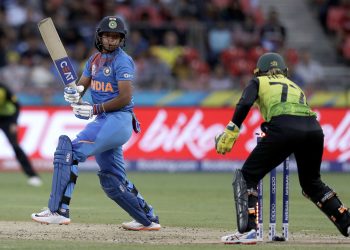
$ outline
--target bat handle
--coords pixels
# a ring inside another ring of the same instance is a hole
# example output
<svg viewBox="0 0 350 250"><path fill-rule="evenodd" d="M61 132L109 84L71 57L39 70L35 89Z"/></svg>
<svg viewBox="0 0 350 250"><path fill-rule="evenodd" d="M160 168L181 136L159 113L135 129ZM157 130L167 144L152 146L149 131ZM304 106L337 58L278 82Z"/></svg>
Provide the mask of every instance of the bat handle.
<svg viewBox="0 0 350 250"><path fill-rule="evenodd" d="M70 83L65 86L70 87L76 90L77 88L76 81L74 81ZM79 100L78 104L81 104L82 102L82 95Z"/></svg>
<svg viewBox="0 0 350 250"><path fill-rule="evenodd" d="M77 89L76 81L74 81L70 83L66 85L66 86L70 87L74 89Z"/></svg>

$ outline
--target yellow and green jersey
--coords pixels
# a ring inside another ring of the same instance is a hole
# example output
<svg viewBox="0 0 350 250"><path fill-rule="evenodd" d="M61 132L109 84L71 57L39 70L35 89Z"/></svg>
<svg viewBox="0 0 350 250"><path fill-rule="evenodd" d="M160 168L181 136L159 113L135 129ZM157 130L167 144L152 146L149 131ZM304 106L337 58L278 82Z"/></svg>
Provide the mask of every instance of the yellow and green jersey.
<svg viewBox="0 0 350 250"><path fill-rule="evenodd" d="M263 76L257 77L259 82L258 91L258 96L256 102L265 121L270 121L272 117L282 115L310 116L316 116L316 113L311 110L307 103L305 95L298 85L293 82L281 74L279 75L267 76Z"/></svg>
<svg viewBox="0 0 350 250"><path fill-rule="evenodd" d="M283 75L268 76L261 76L253 78L244 90L240 99L236 106L236 108L232 120L239 128L247 116L250 109L254 103L257 103L260 110L261 114L266 122L270 121L272 117L283 115L308 116L316 116L316 113L311 110L307 103L304 92L293 82Z"/></svg>
<svg viewBox="0 0 350 250"><path fill-rule="evenodd" d="M0 84L0 117L9 117L13 116L17 114L18 106L16 98L17 97L13 95L7 87L2 84Z"/></svg>

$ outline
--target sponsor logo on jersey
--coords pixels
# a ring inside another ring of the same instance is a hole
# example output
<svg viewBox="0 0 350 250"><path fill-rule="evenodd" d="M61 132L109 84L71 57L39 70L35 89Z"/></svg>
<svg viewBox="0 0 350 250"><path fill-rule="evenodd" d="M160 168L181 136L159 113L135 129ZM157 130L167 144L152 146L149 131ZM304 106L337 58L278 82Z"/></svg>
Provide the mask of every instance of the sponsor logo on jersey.
<svg viewBox="0 0 350 250"><path fill-rule="evenodd" d="M134 76L132 74L124 73L123 76L125 78L131 78Z"/></svg>

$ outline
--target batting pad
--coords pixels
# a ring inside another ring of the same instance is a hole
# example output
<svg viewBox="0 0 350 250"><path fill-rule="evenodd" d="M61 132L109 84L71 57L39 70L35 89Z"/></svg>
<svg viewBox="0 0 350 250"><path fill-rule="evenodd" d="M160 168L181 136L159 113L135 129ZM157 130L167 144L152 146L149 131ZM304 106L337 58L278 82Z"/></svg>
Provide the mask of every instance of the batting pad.
<svg viewBox="0 0 350 250"><path fill-rule="evenodd" d="M72 146L71 141L68 136L63 135L59 137L58 145L55 152L54 157L54 169L52 181L52 187L49 201L48 206L51 212L55 212L58 210L63 196L67 186L70 181L71 174L72 156Z"/></svg>

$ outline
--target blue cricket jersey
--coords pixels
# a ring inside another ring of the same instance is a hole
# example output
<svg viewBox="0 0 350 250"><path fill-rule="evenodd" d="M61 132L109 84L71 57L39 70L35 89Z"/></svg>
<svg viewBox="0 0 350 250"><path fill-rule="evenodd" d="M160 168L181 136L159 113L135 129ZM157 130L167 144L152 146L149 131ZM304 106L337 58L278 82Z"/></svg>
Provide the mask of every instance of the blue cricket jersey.
<svg viewBox="0 0 350 250"><path fill-rule="evenodd" d="M108 53L106 54L98 52L90 57L85 66L83 73L84 76L90 78L91 76L91 83L90 87L92 100L94 104L98 104L103 103L119 95L118 85L118 81L124 80L128 80L132 81L134 79L135 71L135 67L133 59L128 55L120 48L118 48L112 53ZM132 111L134 104L132 96L130 103L124 107L118 111Z"/></svg>

